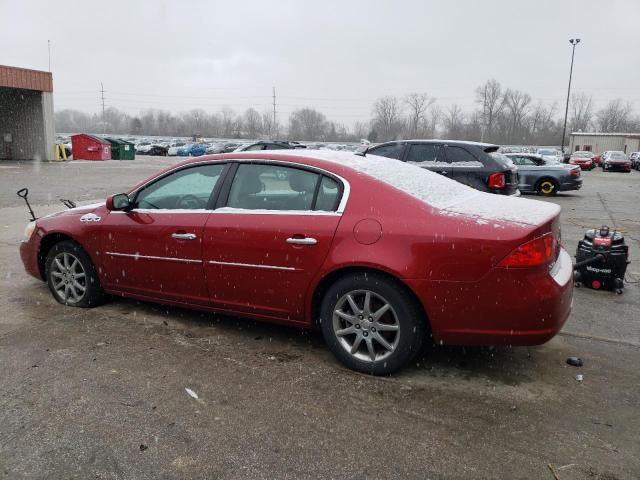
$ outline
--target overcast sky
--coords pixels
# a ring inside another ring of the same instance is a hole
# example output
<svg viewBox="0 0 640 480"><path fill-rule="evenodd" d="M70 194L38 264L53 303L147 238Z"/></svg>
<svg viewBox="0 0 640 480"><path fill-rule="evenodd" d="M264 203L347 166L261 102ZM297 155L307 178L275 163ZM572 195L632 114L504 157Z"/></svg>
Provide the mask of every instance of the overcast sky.
<svg viewBox="0 0 640 480"><path fill-rule="evenodd" d="M133 113L149 107L181 111L199 107L212 112L226 106L241 111L252 105L260 111L270 108L272 86L276 87L279 118L284 121L292 109L313 105L332 119L349 125L358 120L369 120L373 101L380 96L426 91L445 106L456 102L467 111L474 107L474 88L491 77L506 86L523 90L539 101L564 103L571 50L568 39L575 36L583 39L576 50L573 90L593 94L598 107L617 96L632 102L637 112L640 108L640 1L585 0L381 1L277 1L156 1L120 0L99 1L0 0L0 64L47 70L47 39L51 40L55 109L73 108L93 112L98 111L100 82L104 82L106 104Z"/></svg>

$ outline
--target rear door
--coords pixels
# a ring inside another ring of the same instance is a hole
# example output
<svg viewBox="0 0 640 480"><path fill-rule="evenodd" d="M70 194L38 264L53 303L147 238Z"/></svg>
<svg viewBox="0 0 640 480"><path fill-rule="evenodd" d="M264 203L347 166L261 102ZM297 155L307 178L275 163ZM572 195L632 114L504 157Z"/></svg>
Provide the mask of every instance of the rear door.
<svg viewBox="0 0 640 480"><path fill-rule="evenodd" d="M472 153L463 147L452 145L444 145L444 150L447 160L451 165L451 178L459 182L482 191L487 191L487 186L484 180L485 173L484 170L485 165Z"/></svg>
<svg viewBox="0 0 640 480"><path fill-rule="evenodd" d="M451 176L451 164L447 160L441 144L435 143L413 143L409 145L404 157L404 161L421 167L442 175L447 176Z"/></svg>
<svg viewBox="0 0 640 480"><path fill-rule="evenodd" d="M220 201L224 204L210 215L205 226L203 250L203 257L206 280L213 307L277 318L289 321L302 320L308 286L322 265L328 253L341 216L340 201L344 187L339 179L300 167L292 167L285 163L240 162L232 178L225 182Z"/></svg>

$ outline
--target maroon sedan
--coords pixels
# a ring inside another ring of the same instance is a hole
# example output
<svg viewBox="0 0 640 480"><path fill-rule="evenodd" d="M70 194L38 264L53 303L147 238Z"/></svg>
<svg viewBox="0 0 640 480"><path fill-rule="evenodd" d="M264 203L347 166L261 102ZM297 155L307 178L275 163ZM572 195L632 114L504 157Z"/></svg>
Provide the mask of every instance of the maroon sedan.
<svg viewBox="0 0 640 480"><path fill-rule="evenodd" d="M480 192L419 167L371 155L362 157L348 153L273 151L199 157L170 167L124 193L110 196L104 203L70 209L29 223L20 251L27 272L47 282L56 301L69 306L92 307L101 304L110 294L308 328L319 327L333 353L350 368L375 374L389 374L413 358L429 334L438 343L464 345L531 345L545 343L560 330L572 307L572 259L560 245L559 207L553 204Z"/></svg>

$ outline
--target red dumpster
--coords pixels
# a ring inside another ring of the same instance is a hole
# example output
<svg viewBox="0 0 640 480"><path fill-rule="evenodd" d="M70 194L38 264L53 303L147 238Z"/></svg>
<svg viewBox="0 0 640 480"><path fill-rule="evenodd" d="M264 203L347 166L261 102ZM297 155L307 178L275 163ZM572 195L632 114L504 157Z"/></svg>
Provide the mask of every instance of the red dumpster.
<svg viewBox="0 0 640 480"><path fill-rule="evenodd" d="M72 146L72 154L74 160L111 160L111 143L99 137L87 134L78 134L71 136Z"/></svg>

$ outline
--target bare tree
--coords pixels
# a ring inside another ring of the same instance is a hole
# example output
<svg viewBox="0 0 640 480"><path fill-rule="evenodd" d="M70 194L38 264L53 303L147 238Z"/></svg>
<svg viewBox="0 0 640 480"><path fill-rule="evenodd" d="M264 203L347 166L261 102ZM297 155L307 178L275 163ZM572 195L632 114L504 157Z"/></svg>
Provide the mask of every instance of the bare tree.
<svg viewBox="0 0 640 480"><path fill-rule="evenodd" d="M246 109L244 116L244 124L246 131L247 136L252 139L256 139L262 132L262 119L258 111L253 108Z"/></svg>
<svg viewBox="0 0 640 480"><path fill-rule="evenodd" d="M609 102L606 107L605 107L597 113L599 131L603 132L621 132L628 129L631 122L632 105L628 102L624 103L622 99L616 99Z"/></svg>
<svg viewBox="0 0 640 480"><path fill-rule="evenodd" d="M570 126L570 131L587 131L592 123L593 111L593 100L592 96L589 96L584 93L577 94L572 94L570 104L571 114L569 122Z"/></svg>
<svg viewBox="0 0 640 480"><path fill-rule="evenodd" d="M329 125L328 126L326 118L323 114L312 108L302 108L291 113L289 120L289 135L291 139L312 140L321 140L325 139ZM335 136L335 124L334 131L330 132Z"/></svg>
<svg viewBox="0 0 640 480"><path fill-rule="evenodd" d="M483 134L481 140L486 138L491 139L493 134L493 130L496 119L496 117L500 115L504 108L505 104L505 97L504 97L501 84L496 79L490 79L483 85L476 88L476 102L480 105L483 125Z"/></svg>
<svg viewBox="0 0 640 480"><path fill-rule="evenodd" d="M507 89L504 94L504 99L508 116L507 122L508 126L508 140L510 143L519 142L522 140L522 129L531 99L530 95L518 90Z"/></svg>
<svg viewBox="0 0 640 480"><path fill-rule="evenodd" d="M446 135L447 139L459 139L463 138L464 122L464 115L460 106L456 104L452 104L447 110L445 114L444 120Z"/></svg>
<svg viewBox="0 0 640 480"><path fill-rule="evenodd" d="M401 130L401 117L402 111L400 103L397 97L391 96L385 96L375 101L373 113L374 113L373 124L374 128L381 137L382 140L393 140L398 136Z"/></svg>
<svg viewBox="0 0 640 480"><path fill-rule="evenodd" d="M405 97L404 102L407 106L408 110L408 133L410 137L417 137L421 128L424 124L425 116L429 108L435 101L435 99L430 97L425 93L410 93Z"/></svg>

